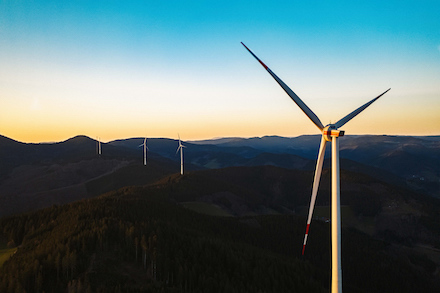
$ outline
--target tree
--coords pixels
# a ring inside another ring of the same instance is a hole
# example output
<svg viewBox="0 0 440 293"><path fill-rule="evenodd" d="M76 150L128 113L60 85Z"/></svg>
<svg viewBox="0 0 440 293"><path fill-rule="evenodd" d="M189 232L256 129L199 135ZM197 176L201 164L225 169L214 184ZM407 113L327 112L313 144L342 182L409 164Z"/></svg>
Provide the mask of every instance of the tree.
<svg viewBox="0 0 440 293"><path fill-rule="evenodd" d="M138 249L139 241L138 237L135 237L135 261L137 264L138 253Z"/></svg>
<svg viewBox="0 0 440 293"><path fill-rule="evenodd" d="M144 269L146 269L147 253L147 248L148 250L146 239L144 234L141 239L141 246L143 250L143 265Z"/></svg>

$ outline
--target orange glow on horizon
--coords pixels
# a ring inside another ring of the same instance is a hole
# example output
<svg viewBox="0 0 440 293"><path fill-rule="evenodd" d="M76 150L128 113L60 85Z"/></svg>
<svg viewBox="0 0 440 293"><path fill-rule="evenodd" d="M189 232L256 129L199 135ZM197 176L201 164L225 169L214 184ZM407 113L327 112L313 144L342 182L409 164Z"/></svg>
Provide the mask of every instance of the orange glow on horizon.
<svg viewBox="0 0 440 293"><path fill-rule="evenodd" d="M215 107L210 104L196 105L188 110L180 112L180 105L152 104L152 107L144 109L135 105L114 105L105 107L85 109L71 104L57 104L51 99L21 99L29 104L16 103L11 94L0 112L0 134L18 141L30 143L51 142L59 142L78 135L85 135L95 139L98 135L104 142L133 137L159 137L176 138L179 132L183 140L198 140L222 137L259 137L267 135L275 135L293 137L308 134L320 134L318 130L292 101L280 91L275 98L271 97L270 103L266 104L260 99L250 105L234 107L226 103ZM363 134L392 135L440 135L440 100L434 95L428 97L429 107L408 96L395 95L391 92L342 127L347 135ZM349 105L331 105L324 110L317 107L316 113L324 125L338 120L358 106L359 102L348 100ZM325 120L330 118L335 120Z"/></svg>
<svg viewBox="0 0 440 293"><path fill-rule="evenodd" d="M175 125L175 123L164 124L159 127L154 126L150 128L145 125L137 125L133 127L127 124L116 127L108 127L102 123L94 127L86 125L63 123L52 125L44 123L36 123L31 126L19 122L12 127L0 127L0 134L18 141L28 143L55 142L63 141L78 135L86 135L93 139L99 136L103 142L136 137L177 138L178 132L183 140L199 140L223 137L260 137L268 135L275 135L289 137L294 137L302 135L308 135L319 134L319 130L304 117L300 122L289 120L283 121L269 120L257 122L252 119L244 120L239 123L232 120L224 122L216 121L205 123L198 121L188 121ZM374 120L361 120L357 121L354 119L341 128L348 135L360 135L364 134L381 135L440 135L438 129L423 127L425 120L416 115L412 117L407 115L397 119L398 113L386 119L378 117ZM434 114L430 117L424 116L440 126L440 118Z"/></svg>

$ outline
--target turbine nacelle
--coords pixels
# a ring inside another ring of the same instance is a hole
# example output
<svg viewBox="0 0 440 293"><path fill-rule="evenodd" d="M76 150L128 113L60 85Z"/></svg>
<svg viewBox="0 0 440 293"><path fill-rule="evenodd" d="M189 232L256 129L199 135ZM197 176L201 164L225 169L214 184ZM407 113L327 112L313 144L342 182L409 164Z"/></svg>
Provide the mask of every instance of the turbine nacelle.
<svg viewBox="0 0 440 293"><path fill-rule="evenodd" d="M344 136L345 132L346 131L341 130L337 130L336 126L333 124L329 124L323 128L322 133L323 136L326 141L330 142L332 141L332 137L339 137Z"/></svg>

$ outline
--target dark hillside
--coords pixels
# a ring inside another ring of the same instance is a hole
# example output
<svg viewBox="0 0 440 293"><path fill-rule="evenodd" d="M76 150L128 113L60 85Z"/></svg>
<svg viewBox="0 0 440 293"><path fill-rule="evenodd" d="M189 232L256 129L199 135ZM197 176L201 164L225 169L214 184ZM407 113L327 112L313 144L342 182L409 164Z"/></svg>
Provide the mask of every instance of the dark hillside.
<svg viewBox="0 0 440 293"><path fill-rule="evenodd" d="M296 214L302 216L305 224L310 199L312 172L282 169L270 166L263 167L239 167L191 172L182 177L169 177L162 182L172 200L183 203L196 202L221 208L226 214L237 216L264 215L269 214ZM431 247L432 251L427 254L430 259L440 265L439 259L440 255L436 250L440 248L440 236L438 232L440 227L440 203L437 199L415 193L405 188L393 186L363 174L341 170L341 202L343 206L342 223L344 227L352 227L378 239L389 241L399 246L406 246L420 248L425 247ZM329 170L324 169L314 214L314 221L311 227L313 231L316 220L330 217L329 205L330 197L330 189ZM209 206L195 207L195 210L206 213Z"/></svg>
<svg viewBox="0 0 440 293"><path fill-rule="evenodd" d="M45 145L22 144L5 138L0 151L23 148L40 160L22 163L11 169L0 185L0 212L16 213L52 206L42 211L0 219L0 245L19 246L16 253L0 270L0 292L24 291L31 292L87 291L176 292L256 292L325 291L329 283L329 224L324 221L329 215L328 203L330 198L329 161L325 162L305 258L300 257L315 162L287 153L265 153L248 147L190 146L193 151L185 150L185 176L179 175L179 156L175 154L176 140L158 140L157 152L150 152L147 166L141 165L142 153L135 139L103 145L103 155L89 154L96 142L86 137L77 137L62 143ZM341 158L341 190L343 241L344 292L439 292L440 244L440 203L438 199L408 189L404 179L392 175L385 169ZM409 143L403 148L390 148L386 161L399 168L410 168L399 161L402 155L415 156L420 146ZM386 149L394 138L372 136L362 143L383 143ZM71 201L98 195L111 190L106 196L62 206L58 205ZM24 159L13 151L14 165ZM354 144L350 146L354 152L360 145ZM422 156L420 162L430 159ZM412 165L420 161L411 159ZM166 143L163 149L158 143ZM429 143L438 142L430 138Z"/></svg>
<svg viewBox="0 0 440 293"><path fill-rule="evenodd" d="M403 180L404 184L416 191L440 198L440 136L424 137L373 135L345 135L340 142L340 153L341 159L347 159L387 173ZM292 138L271 136L248 138L237 138L212 140L193 142L199 144L208 144L220 146L224 148L231 147L242 147L247 146L266 153L295 155L312 160L316 160L319 144L320 135L306 135ZM329 157L330 145L326 150L326 157ZM276 165L282 167L288 167L285 165ZM368 175L375 175L369 171ZM387 180L386 176L381 180ZM395 179L391 183L396 184Z"/></svg>
<svg viewBox="0 0 440 293"><path fill-rule="evenodd" d="M50 206L53 204L62 204L89 197L86 189L84 183L91 179L101 176L128 164L130 162L114 159L106 159L97 157L74 162L53 162L46 164L42 164L22 165L13 169L6 180L4 180L0 186L0 216L10 215L33 210Z"/></svg>
<svg viewBox="0 0 440 293"><path fill-rule="evenodd" d="M191 212L175 202L177 184L183 183L185 177L170 177L170 183L147 187L125 188L100 197L62 206L56 206L30 214L0 219L1 233L11 244L19 245L17 252L0 268L0 292L55 292L72 291L87 292L327 292L329 282L329 258L328 253L329 225L323 222L315 221L305 258L300 257L305 219L290 215L255 216L240 218L212 217ZM343 229L343 248L344 292L437 292L440 288L438 279L432 278L436 265L414 252L407 254L389 244L352 229ZM187 180L196 180L189 175Z"/></svg>
<svg viewBox="0 0 440 293"><path fill-rule="evenodd" d="M301 170L310 169L312 170L314 166L314 161L307 159L294 155L282 153L283 154L266 153L262 153L244 163L245 166L263 166L268 165L275 166L283 168L292 169L297 169Z"/></svg>
<svg viewBox="0 0 440 293"><path fill-rule="evenodd" d="M6 219L1 222L4 234L20 246L15 255L1 267L0 292L11 292L17 289L32 292L86 291L97 292L122 291L139 292L255 292L259 290L267 292L284 292L292 290L303 292L324 292L316 270L308 263L291 256L287 258L279 253L280 248L268 239L282 236L268 229L272 224L268 221L269 227L252 228L236 219L217 218L196 214L163 199L163 190L139 188L125 189L106 196L61 207L55 207L32 214ZM260 242L269 244L261 246Z"/></svg>
<svg viewBox="0 0 440 293"><path fill-rule="evenodd" d="M128 185L142 185L156 181L163 176L177 172L180 168L178 163L160 156L156 153L149 153L147 168L140 168L143 158L142 148L130 148L108 144L102 144L102 155L96 155L97 141L85 136L78 136L59 143L28 144L18 142L8 138L0 136L0 217L35 210L57 204L62 204L93 196ZM189 164L185 167L189 169L195 168ZM126 168L134 170L127 172Z"/></svg>
<svg viewBox="0 0 440 293"><path fill-rule="evenodd" d="M22 165L44 164L48 165L54 162L61 163L68 163L75 162L86 159L91 159L96 157L96 141L86 136L77 136L62 142L54 143L29 144L18 142L2 136L0 136L0 182L8 177L9 173L15 168ZM110 145L102 144L103 156L109 157L130 158L134 158L134 153L130 151L122 149L118 149Z"/></svg>
<svg viewBox="0 0 440 293"><path fill-rule="evenodd" d="M92 196L125 186L149 184L168 174L176 173L179 169L180 156L176 152L178 141L170 139L153 138L148 140L148 153L149 167L145 169L137 169L131 165L140 165L142 161L142 149L138 146L143 142L143 138L137 138L114 141L102 145L103 155L96 155L96 140L83 136L78 136L59 143L35 144L25 144L0 136L0 215L8 215ZM408 186L419 193L437 196L440 189L438 140L433 138L392 137L388 136L346 136L341 144L341 156L350 157L341 159L341 168L353 172L365 174L380 181L399 186ZM246 139L218 140L219 145L184 142L185 171L222 168L234 166L274 166L291 169L314 171L317 145L312 146L318 136L302 136L297 138L269 137ZM313 159L306 159L293 153L313 153ZM270 207L263 206L267 213L273 212ZM324 165L328 167L327 159ZM369 215L374 214L370 209ZM234 208L238 214L242 213Z"/></svg>
<svg viewBox="0 0 440 293"><path fill-rule="evenodd" d="M175 173L181 167L178 163L162 158L162 160L158 160L150 159L146 166L139 164L131 164L121 168L109 174L87 182L85 185L90 196L95 196L127 186L140 186L153 183L167 175Z"/></svg>

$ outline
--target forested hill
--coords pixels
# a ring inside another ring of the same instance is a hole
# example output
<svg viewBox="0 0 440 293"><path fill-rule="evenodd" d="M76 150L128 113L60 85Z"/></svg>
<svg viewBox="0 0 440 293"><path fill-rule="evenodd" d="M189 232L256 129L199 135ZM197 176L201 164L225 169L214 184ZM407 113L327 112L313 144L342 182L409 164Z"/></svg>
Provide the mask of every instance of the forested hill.
<svg viewBox="0 0 440 293"><path fill-rule="evenodd" d="M206 175L197 172L193 175L167 177L160 183L146 187L126 187L98 197L0 220L1 233L10 246L19 246L16 252L0 269L0 292L222 292L328 292L330 262L329 257L329 224L321 221L314 221L305 257L301 257L305 218L293 215L259 215L240 217L216 217L196 213L185 208L175 195L192 189L191 181ZM344 292L440 292L439 280L432 277L437 267L434 263L414 250L408 251L392 243L374 239L351 228L343 228L343 274ZM224 174L217 174L205 178L226 178ZM232 181L226 191L238 187ZM263 172L252 168L245 172ZM197 193L187 192L186 196L193 196Z"/></svg>
<svg viewBox="0 0 440 293"><path fill-rule="evenodd" d="M98 195L124 186L141 185L154 182L164 176L178 172L180 168L180 156L175 153L179 141L162 138L148 138L148 165L143 167L143 150L138 146L143 143L144 138L134 138L114 141L102 144L102 155L96 155L97 141L85 136L77 136L62 142L36 144L19 142L0 135L0 217L27 212L56 204L61 204ZM365 174L378 180L411 189L415 192L440 198L440 163L440 137L349 136L345 136L341 148L341 169ZM273 166L297 170L314 171L319 136L302 136L297 138L268 137L248 139L222 139L217 141L185 142L185 172L195 170L218 169L235 166ZM307 195L310 191L312 174L307 179L309 183ZM329 157L323 162L326 169Z"/></svg>
<svg viewBox="0 0 440 293"><path fill-rule="evenodd" d="M125 188L100 197L59 207L53 207L31 214L3 219L0 224L6 237L20 245L14 256L4 264L0 271L0 292L24 291L29 292L158 292L259 292L287 292L291 290L301 292L325 292L317 271L310 263L284 253L291 251L293 229L300 226L295 218L271 219L250 219L260 228L252 228L238 219L210 217L197 214L165 199L165 189L149 188ZM281 241L273 241L275 237L279 238L286 233L287 237ZM280 230L272 227L287 227Z"/></svg>

